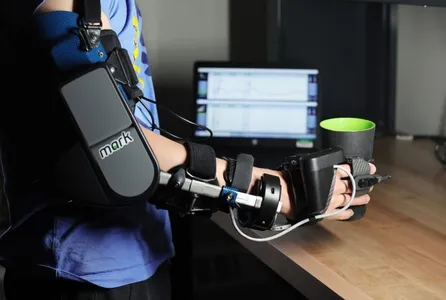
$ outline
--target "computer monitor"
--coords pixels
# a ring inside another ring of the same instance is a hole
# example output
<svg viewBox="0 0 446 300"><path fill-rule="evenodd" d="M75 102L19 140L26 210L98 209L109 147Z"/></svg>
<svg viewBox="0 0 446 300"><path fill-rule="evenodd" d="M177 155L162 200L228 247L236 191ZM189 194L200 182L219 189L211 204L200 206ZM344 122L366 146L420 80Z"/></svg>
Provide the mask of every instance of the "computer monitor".
<svg viewBox="0 0 446 300"><path fill-rule="evenodd" d="M319 93L319 71L315 69L298 68L289 66L265 65L251 65L231 63L205 62L196 62L194 78L196 115L196 122L207 127L213 131L212 143L220 143L226 146L279 146L303 148L313 148L317 146L320 98ZM203 137L209 135L208 131L198 128L195 132L195 137Z"/></svg>

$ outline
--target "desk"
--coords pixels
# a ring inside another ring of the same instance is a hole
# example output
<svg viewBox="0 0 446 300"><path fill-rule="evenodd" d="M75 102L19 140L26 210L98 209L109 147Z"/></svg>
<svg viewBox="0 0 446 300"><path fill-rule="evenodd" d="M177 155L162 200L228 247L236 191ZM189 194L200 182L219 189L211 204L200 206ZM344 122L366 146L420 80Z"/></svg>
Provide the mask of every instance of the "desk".
<svg viewBox="0 0 446 300"><path fill-rule="evenodd" d="M392 174L392 179L376 187L373 192L366 216L363 220L355 222L342 222L324 221L316 225L300 228L279 239L266 243L257 243L249 241L238 235L233 228L229 216L224 214L217 214L212 217L215 222L283 278L310 299L409 299L446 299L446 170L436 160L433 153L433 144L428 141L397 141L391 138L377 139L375 146L375 157L380 174ZM249 231L252 236L268 236L269 233Z"/></svg>

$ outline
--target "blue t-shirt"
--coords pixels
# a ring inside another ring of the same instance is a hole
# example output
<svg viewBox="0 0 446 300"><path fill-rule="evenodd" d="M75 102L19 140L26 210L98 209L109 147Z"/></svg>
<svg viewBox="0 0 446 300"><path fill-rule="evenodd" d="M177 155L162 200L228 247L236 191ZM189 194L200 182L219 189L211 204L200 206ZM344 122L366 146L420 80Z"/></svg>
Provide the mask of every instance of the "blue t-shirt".
<svg viewBox="0 0 446 300"><path fill-rule="evenodd" d="M11 222L12 226L0 240L0 256L8 266L11 262L33 264L59 277L80 281L87 281L102 287L112 288L144 280L153 275L159 265L175 255L168 213L148 203L143 206L123 209L116 213L126 217L89 209L60 207L47 205L49 195L40 189L25 192L18 185L24 170L17 171L14 164L13 152L6 143L2 163L5 180L4 185L6 198L10 204ZM102 0L102 9L109 18L114 31L118 34L122 47L128 50L139 80L139 86L146 97L154 100L155 96L147 52L142 35L142 18L134 0ZM139 103L135 110L135 116L143 126L149 126L151 119L143 106ZM146 101L146 105L151 111L158 125L157 107ZM34 9L45 0L23 0ZM19 220L27 219L21 225Z"/></svg>

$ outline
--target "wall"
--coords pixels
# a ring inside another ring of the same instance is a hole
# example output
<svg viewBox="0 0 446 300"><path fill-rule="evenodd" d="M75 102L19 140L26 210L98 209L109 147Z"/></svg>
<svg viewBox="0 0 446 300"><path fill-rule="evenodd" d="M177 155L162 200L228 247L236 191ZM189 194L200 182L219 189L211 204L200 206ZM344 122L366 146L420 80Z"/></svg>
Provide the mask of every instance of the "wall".
<svg viewBox="0 0 446 300"><path fill-rule="evenodd" d="M398 9L397 75L396 118L396 129L401 132L424 135L438 135L444 108L444 100L446 96L446 8L432 7L427 7L400 5Z"/></svg>
<svg viewBox="0 0 446 300"><path fill-rule="evenodd" d="M294 63L298 65L314 68L319 68L321 76L320 93L320 111L322 119L336 117L357 117L370 119L377 124L376 134L387 133L390 129L388 91L386 74L388 54L386 50L388 46L386 23L384 16L384 7L378 3L357 3L346 1L318 0L283 0L281 7L281 20L282 34L280 39L281 45L279 55L281 61Z"/></svg>
<svg viewBox="0 0 446 300"><path fill-rule="evenodd" d="M228 0L138 0L144 19L144 25L143 32L151 61L155 87L158 101L188 118L193 118L192 71L194 60L228 60L229 31L228 16ZM173 119L160 110L161 126L180 134L187 134L184 124Z"/></svg>

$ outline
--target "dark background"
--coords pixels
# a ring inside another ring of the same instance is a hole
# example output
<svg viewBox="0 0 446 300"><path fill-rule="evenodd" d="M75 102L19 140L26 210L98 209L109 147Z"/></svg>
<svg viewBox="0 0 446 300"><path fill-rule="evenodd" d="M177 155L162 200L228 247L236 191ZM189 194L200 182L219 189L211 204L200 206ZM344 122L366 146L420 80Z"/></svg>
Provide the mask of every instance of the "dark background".
<svg viewBox="0 0 446 300"><path fill-rule="evenodd" d="M304 67L315 67L321 69L321 94L322 118L346 116L369 118L377 124L377 134L395 134L395 98L396 8L391 5L385 5L380 3L343 0L338 1L328 0L250 0L236 1L230 0L230 31L229 44L230 60L241 62L271 62L284 64L288 63ZM171 85L162 83L156 86L158 100L187 118L194 120L192 77L189 85ZM162 127L183 136L190 136L193 130L192 126L186 125L164 111L160 111L160 120Z"/></svg>
<svg viewBox="0 0 446 300"><path fill-rule="evenodd" d="M298 64L304 67L315 67L321 69L322 95L322 117L351 116L368 118L376 122L378 135L394 134L395 128L395 7L380 2L446 6L443 0L412 1L370 0L366 3L358 0L230 0L230 60L245 62L273 62ZM173 230L178 254L174 262L175 286L174 291L177 299L246 299L246 293L258 299L274 299L278 292L285 293L288 299L302 299L300 295L208 219L198 218L192 219L172 216ZM192 80L189 85L181 85L164 83L156 84L157 101L189 119L194 120ZM164 110L160 110L161 127L181 136L189 136L193 128L178 121Z"/></svg>

